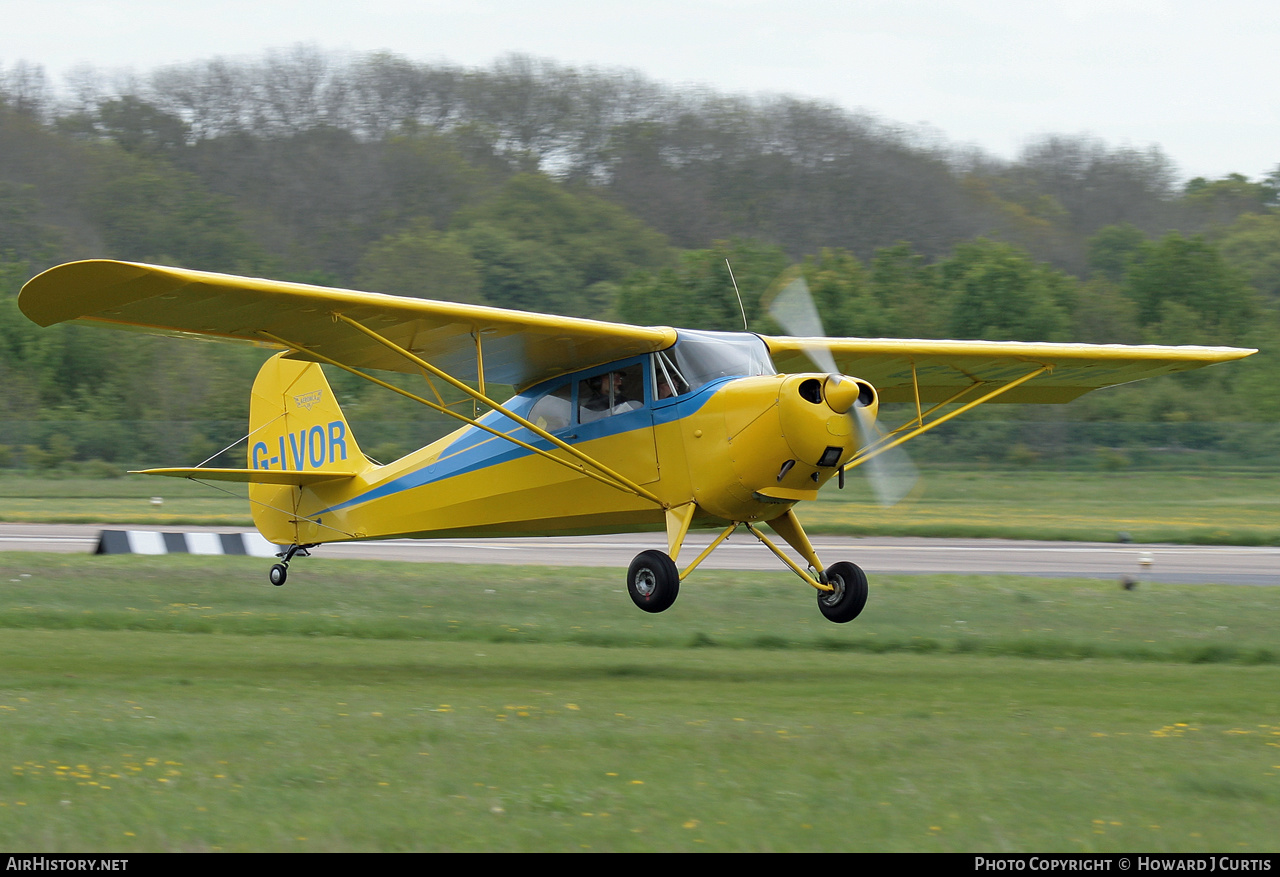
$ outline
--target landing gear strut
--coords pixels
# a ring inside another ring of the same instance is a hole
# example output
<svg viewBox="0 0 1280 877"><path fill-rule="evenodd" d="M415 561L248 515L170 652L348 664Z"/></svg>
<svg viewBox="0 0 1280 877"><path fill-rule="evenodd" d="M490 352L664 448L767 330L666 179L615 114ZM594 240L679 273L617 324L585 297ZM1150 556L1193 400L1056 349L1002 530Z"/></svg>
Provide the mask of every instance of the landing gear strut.
<svg viewBox="0 0 1280 877"><path fill-rule="evenodd" d="M808 569L802 568L750 522L731 522L683 572L685 577L696 567L739 526L744 524L755 537L804 581L816 589L819 610L826 619L836 623L847 623L857 618L864 608L868 597L868 582L863 570L851 562L838 562L823 570L821 562L791 509L766 523L808 562ZM691 502L682 516L680 509L668 510L667 523L670 554L657 550L647 550L635 557L628 571L628 592L635 605L646 612L659 613L670 607L677 598L682 575L673 558L678 554L692 518L693 506Z"/></svg>
<svg viewBox="0 0 1280 877"><path fill-rule="evenodd" d="M273 565L269 572L269 579L272 585L281 586L286 583L288 564L295 556L306 557L310 556L308 549L315 545L303 545L293 544L285 551L279 553L275 556L282 558L281 562Z"/></svg>

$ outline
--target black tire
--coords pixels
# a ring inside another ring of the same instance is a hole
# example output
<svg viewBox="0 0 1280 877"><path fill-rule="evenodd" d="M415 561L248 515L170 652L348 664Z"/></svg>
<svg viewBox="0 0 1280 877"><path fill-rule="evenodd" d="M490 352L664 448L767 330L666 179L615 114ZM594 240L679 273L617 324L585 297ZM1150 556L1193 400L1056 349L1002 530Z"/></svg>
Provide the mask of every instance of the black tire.
<svg viewBox="0 0 1280 877"><path fill-rule="evenodd" d="M868 598L868 583L864 572L857 565L846 562L839 562L828 568L826 572L828 583L834 587L831 592L819 591L817 598L819 609L828 620L838 623L846 623L853 620L862 612Z"/></svg>
<svg viewBox="0 0 1280 877"><path fill-rule="evenodd" d="M271 567L269 574L269 579L272 585L281 586L285 584L287 577L287 567L281 563L277 563Z"/></svg>
<svg viewBox="0 0 1280 877"><path fill-rule="evenodd" d="M664 611L673 604L679 594L679 572L674 562L666 553L656 550L647 550L636 556L629 567L628 576L628 591L635 605L647 612L656 613Z"/></svg>

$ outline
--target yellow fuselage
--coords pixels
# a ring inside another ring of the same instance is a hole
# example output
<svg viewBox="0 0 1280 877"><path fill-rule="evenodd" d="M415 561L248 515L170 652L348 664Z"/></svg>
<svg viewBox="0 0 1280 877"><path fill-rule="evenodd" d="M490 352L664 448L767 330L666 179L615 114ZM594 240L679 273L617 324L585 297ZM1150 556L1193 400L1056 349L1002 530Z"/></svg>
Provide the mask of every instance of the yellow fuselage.
<svg viewBox="0 0 1280 877"><path fill-rule="evenodd" d="M583 534L663 529L666 509L696 503L693 527L720 526L729 521L770 521L801 500L815 498L819 489L858 448L850 417L834 411L813 387L827 379L826 375L773 375L719 380L677 399L650 400L644 407L592 423L567 427L555 435L656 496L663 504L594 479L469 425L393 463L366 469L354 476L305 487L251 484L257 526L270 542L304 544L371 538ZM569 455L495 411L480 421L569 460ZM506 403L511 412L524 416L538 395L530 392Z"/></svg>

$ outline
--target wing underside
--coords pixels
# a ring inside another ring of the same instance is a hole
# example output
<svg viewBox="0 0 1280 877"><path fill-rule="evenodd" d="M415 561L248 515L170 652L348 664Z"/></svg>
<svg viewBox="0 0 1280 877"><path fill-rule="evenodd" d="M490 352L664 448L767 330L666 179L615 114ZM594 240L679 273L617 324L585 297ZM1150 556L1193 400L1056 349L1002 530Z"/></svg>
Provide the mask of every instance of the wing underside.
<svg viewBox="0 0 1280 877"><path fill-rule="evenodd" d="M354 321L463 380L478 379L478 362L482 362L486 381L523 387L565 373L668 347L676 340L674 331L446 302L361 292L116 261L94 260L59 265L30 280L18 299L24 314L42 326L69 321L93 322L165 334L191 335L296 349L293 358L313 359L306 350L355 368L416 373L417 368L405 358L339 320L337 314Z"/></svg>
<svg viewBox="0 0 1280 877"><path fill-rule="evenodd" d="M882 402L944 403L968 388L1006 385L1047 366L1046 372L991 401L1027 403L1066 403L1091 390L1243 358L1255 350L1221 347L1105 345L1013 342L779 337L765 337L775 364L782 372L805 372L816 368L807 351L819 348L830 349L841 372L864 379L875 385Z"/></svg>

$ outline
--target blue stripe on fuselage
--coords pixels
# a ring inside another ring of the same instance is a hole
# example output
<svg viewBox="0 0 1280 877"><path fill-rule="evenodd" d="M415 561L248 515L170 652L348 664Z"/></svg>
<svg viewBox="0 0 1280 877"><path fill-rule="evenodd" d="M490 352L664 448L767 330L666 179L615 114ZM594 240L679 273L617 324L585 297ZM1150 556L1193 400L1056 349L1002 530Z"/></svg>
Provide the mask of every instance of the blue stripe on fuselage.
<svg viewBox="0 0 1280 877"><path fill-rule="evenodd" d="M513 444L476 427L465 428L435 461L391 480L347 501L314 513L310 517L332 513L474 471L532 455L531 451ZM675 422L698 411L721 386L736 378L724 378L706 384L691 395L677 399L661 400L650 408L618 414L587 424L572 425L559 431L558 438L570 434L576 436L572 443L576 445L601 438ZM489 412L477 421L542 449L555 447L498 412ZM505 407L517 415L526 416L533 403L543 394L539 391L521 395Z"/></svg>

